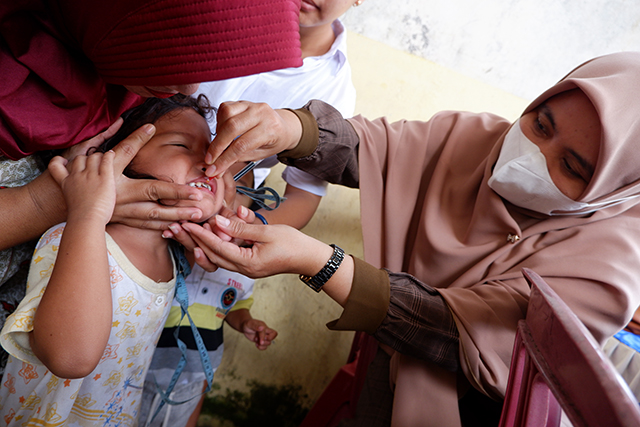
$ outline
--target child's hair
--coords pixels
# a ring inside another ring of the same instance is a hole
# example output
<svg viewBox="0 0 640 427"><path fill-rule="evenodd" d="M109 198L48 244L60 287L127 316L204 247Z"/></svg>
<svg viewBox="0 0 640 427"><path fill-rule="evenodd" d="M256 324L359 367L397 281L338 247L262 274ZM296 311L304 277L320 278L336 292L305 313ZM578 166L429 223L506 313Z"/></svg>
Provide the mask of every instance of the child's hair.
<svg viewBox="0 0 640 427"><path fill-rule="evenodd" d="M204 94L200 94L197 98L190 96L181 94L177 94L168 98L147 98L144 103L128 110L121 117L125 120L117 133L102 144L94 151L103 152L107 152L141 126L148 123L154 123L164 116L174 111L190 108L206 119L216 109L211 106L209 100Z"/></svg>

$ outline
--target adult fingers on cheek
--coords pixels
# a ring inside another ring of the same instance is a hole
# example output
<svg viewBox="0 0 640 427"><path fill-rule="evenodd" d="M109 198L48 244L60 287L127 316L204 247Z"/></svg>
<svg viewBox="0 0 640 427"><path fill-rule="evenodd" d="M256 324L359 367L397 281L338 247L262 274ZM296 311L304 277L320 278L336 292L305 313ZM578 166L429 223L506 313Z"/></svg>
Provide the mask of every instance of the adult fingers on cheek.
<svg viewBox="0 0 640 427"><path fill-rule="evenodd" d="M176 223L169 224L169 230L165 230L162 234L163 238L172 238L184 246L188 251L192 251L196 248L197 244L188 232L185 231L180 224Z"/></svg>
<svg viewBox="0 0 640 427"><path fill-rule="evenodd" d="M247 223L253 223L255 219L255 213L251 210L247 208L244 206L240 205L237 210L237 217L243 220Z"/></svg>
<svg viewBox="0 0 640 427"><path fill-rule="evenodd" d="M264 241L264 235L266 227L263 225L255 225L246 223L242 221L231 221L227 218L215 216L216 224L221 230L223 232L234 238L240 239L246 241L259 242Z"/></svg>
<svg viewBox="0 0 640 427"><path fill-rule="evenodd" d="M193 251L196 263L206 271L213 272L217 270L218 266L210 261L202 249L196 246Z"/></svg>
<svg viewBox="0 0 640 427"><path fill-rule="evenodd" d="M114 168L118 173L122 173L127 166L135 156L142 146L144 146L152 137L155 133L156 127L151 124L145 124L115 146L113 150L116 152L116 159L114 162Z"/></svg>
<svg viewBox="0 0 640 427"><path fill-rule="evenodd" d="M156 230L161 231L166 230L170 223L172 222L168 221L143 220L132 218L117 218L116 220L115 215L112 218L111 222L115 222L125 224L131 227L146 229Z"/></svg>
<svg viewBox="0 0 640 427"><path fill-rule="evenodd" d="M196 258L196 262L207 271L216 271L210 269L213 267L217 268L221 267L231 271L240 271L235 263L229 261L223 256L219 256L215 249L210 245L194 236L193 238L198 246L194 250L194 254Z"/></svg>
<svg viewBox="0 0 640 427"><path fill-rule="evenodd" d="M187 200L198 201L202 200L202 192L193 187L187 185L155 180L133 180L127 179L127 185L132 187L135 191L131 196L136 197L135 201L141 199L151 201L156 201L160 200L167 201Z"/></svg>
<svg viewBox="0 0 640 427"><path fill-rule="evenodd" d="M196 220L200 218L203 212L196 208L185 208L165 207L153 202L145 202L125 203L118 199L117 204L112 217L113 222L123 223L141 228L148 228L160 230L166 229L169 224L182 220ZM140 227L140 224L148 224L148 226Z"/></svg>
<svg viewBox="0 0 640 427"><path fill-rule="evenodd" d="M104 131L89 139L74 145L64 151L63 156L70 160L79 155L86 155L90 149L94 149L98 147L117 132L123 123L122 117L120 117Z"/></svg>

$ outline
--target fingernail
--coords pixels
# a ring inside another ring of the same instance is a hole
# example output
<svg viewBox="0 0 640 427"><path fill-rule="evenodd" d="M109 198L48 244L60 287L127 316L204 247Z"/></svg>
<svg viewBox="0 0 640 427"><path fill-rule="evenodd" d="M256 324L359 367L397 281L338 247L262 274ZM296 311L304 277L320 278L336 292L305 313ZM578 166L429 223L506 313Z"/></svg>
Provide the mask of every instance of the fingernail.
<svg viewBox="0 0 640 427"><path fill-rule="evenodd" d="M165 239L169 239L173 236L168 231L164 231L162 234L162 238Z"/></svg>
<svg viewBox="0 0 640 427"><path fill-rule="evenodd" d="M205 163L209 165L212 163L213 159L212 155L209 153L207 153L205 157Z"/></svg>
<svg viewBox="0 0 640 427"><path fill-rule="evenodd" d="M214 165L210 165L205 172L205 175L209 177L211 177L215 174L216 168Z"/></svg>
<svg viewBox="0 0 640 427"><path fill-rule="evenodd" d="M230 222L229 219L219 215L217 215L216 218L216 222L218 225L227 226L231 223Z"/></svg>
<svg viewBox="0 0 640 427"><path fill-rule="evenodd" d="M202 200L202 192L198 190L195 191L198 191L194 194L190 194L189 196L189 200L199 201Z"/></svg>
<svg viewBox="0 0 640 427"><path fill-rule="evenodd" d="M150 135L154 133L155 129L154 125L150 124L146 124L143 128L143 130L145 133Z"/></svg>
<svg viewBox="0 0 640 427"><path fill-rule="evenodd" d="M240 206L241 214L243 217L247 215L248 215L248 209L244 206L240 205L242 206Z"/></svg>
<svg viewBox="0 0 640 427"><path fill-rule="evenodd" d="M169 228L174 235L179 233L179 230L177 226L173 225L169 225Z"/></svg>
<svg viewBox="0 0 640 427"><path fill-rule="evenodd" d="M197 220L201 218L202 214L202 212L198 211L193 213L190 218L192 220Z"/></svg>

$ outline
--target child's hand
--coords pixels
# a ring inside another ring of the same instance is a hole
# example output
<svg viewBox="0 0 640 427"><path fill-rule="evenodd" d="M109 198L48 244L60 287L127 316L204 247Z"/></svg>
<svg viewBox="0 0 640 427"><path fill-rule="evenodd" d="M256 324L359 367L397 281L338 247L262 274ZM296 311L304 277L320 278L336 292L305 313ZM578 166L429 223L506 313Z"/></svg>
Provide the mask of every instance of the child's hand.
<svg viewBox="0 0 640 427"><path fill-rule="evenodd" d="M112 150L106 153L94 153L89 156L78 155L70 162L59 156L55 157L50 163L48 168L52 176L60 186L63 192L68 211L68 220L81 219L95 219L102 222L106 225L112 216L116 200L116 186L113 167L113 162L115 154Z"/></svg>
<svg viewBox="0 0 640 427"><path fill-rule="evenodd" d="M256 347L260 350L265 350L271 344L278 334L276 331L268 327L265 322L255 319L249 319L242 324L241 331L249 340L255 343Z"/></svg>

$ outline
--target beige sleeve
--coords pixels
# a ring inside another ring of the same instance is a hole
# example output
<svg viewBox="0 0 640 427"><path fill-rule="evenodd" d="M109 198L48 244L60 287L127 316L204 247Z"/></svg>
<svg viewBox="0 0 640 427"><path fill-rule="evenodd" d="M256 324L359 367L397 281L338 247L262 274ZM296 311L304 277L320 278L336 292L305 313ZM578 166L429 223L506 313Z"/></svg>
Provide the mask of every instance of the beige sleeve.
<svg viewBox="0 0 640 427"><path fill-rule="evenodd" d="M351 291L340 318L327 324L328 328L334 330L348 330L363 331L371 334L375 332L387 315L390 298L390 282L388 274L385 270L378 269L354 256L354 277Z"/></svg>

